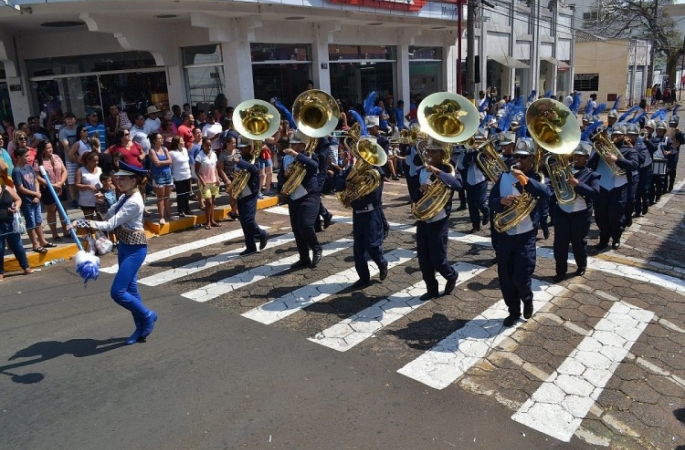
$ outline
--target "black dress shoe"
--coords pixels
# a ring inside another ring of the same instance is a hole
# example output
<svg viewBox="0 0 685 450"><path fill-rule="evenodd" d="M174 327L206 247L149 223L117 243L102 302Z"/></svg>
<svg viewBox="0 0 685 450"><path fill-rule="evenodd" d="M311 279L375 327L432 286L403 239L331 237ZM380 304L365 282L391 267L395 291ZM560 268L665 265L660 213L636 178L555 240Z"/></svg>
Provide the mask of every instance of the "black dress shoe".
<svg viewBox="0 0 685 450"><path fill-rule="evenodd" d="M436 298L438 298L439 294L437 291L429 291L419 297L420 300L423 301L427 301Z"/></svg>
<svg viewBox="0 0 685 450"><path fill-rule="evenodd" d="M525 319L529 319L532 317L533 311L533 302L532 300L530 301L524 301L523 304L523 316Z"/></svg>
<svg viewBox="0 0 685 450"><path fill-rule="evenodd" d="M269 235L266 231L264 235L261 239L260 237L260 244L259 249L262 250L266 247L268 239L269 239Z"/></svg>
<svg viewBox="0 0 685 450"><path fill-rule="evenodd" d="M257 252L256 248L254 249L246 249L238 254L240 255L238 256L247 256L249 255Z"/></svg>
<svg viewBox="0 0 685 450"><path fill-rule="evenodd" d="M642 208L642 214L643 216L647 214L648 212L648 207L646 206Z"/></svg>
<svg viewBox="0 0 685 450"><path fill-rule="evenodd" d="M379 277L381 281L385 280L387 278L388 272L388 264L386 263L385 265L380 267L379 270Z"/></svg>
<svg viewBox="0 0 685 450"><path fill-rule="evenodd" d="M314 253L312 261L310 265L311 268L315 268L320 262L322 258L322 252L320 251Z"/></svg>
<svg viewBox="0 0 685 450"><path fill-rule="evenodd" d="M311 263L311 261L309 260L305 260L301 259L291 265L290 268L291 269L297 269L309 266Z"/></svg>
<svg viewBox="0 0 685 450"><path fill-rule="evenodd" d="M640 218L642 214L639 212L635 212L632 217L633 218Z"/></svg>
<svg viewBox="0 0 685 450"><path fill-rule="evenodd" d="M549 228L547 226L543 226L542 228L543 236L544 239L548 239L550 235Z"/></svg>
<svg viewBox="0 0 685 450"><path fill-rule="evenodd" d="M451 279L447 281L445 288L444 295L449 295L454 291L458 278L458 274L454 274L456 275Z"/></svg>
<svg viewBox="0 0 685 450"><path fill-rule="evenodd" d="M575 276L583 276L585 274L586 268L584 267L580 267L576 269Z"/></svg>
<svg viewBox="0 0 685 450"><path fill-rule="evenodd" d="M606 242L599 242L598 244L594 245L594 248L598 250L602 250L607 248L608 247L608 243Z"/></svg>
<svg viewBox="0 0 685 450"><path fill-rule="evenodd" d="M490 219L489 217L489 213L485 214L483 214L482 223L483 227L484 226L488 225Z"/></svg>
<svg viewBox="0 0 685 450"><path fill-rule="evenodd" d="M467 206L465 205L461 205L455 210L459 211L466 210L467 208Z"/></svg>
<svg viewBox="0 0 685 450"><path fill-rule="evenodd" d="M511 327L512 326L520 319L520 315L511 315L511 314L503 320L503 326L507 327Z"/></svg>
<svg viewBox="0 0 685 450"><path fill-rule="evenodd" d="M614 241L612 244L612 249L616 250L620 248L621 244L620 241Z"/></svg>
<svg viewBox="0 0 685 450"><path fill-rule="evenodd" d="M332 221L333 217L333 216L330 212L328 215L324 217L323 228L323 229L327 229L330 225Z"/></svg>
<svg viewBox="0 0 685 450"><path fill-rule="evenodd" d="M553 277L553 281L556 283L560 282L564 280L566 275L565 273L558 273Z"/></svg>
<svg viewBox="0 0 685 450"><path fill-rule="evenodd" d="M624 227L631 227L633 222L632 221L632 217L630 216L628 216L625 221L624 225L626 226Z"/></svg>
<svg viewBox="0 0 685 450"><path fill-rule="evenodd" d="M364 280L360 279L351 285L352 288L356 289L360 289L366 287L370 284L370 280Z"/></svg>

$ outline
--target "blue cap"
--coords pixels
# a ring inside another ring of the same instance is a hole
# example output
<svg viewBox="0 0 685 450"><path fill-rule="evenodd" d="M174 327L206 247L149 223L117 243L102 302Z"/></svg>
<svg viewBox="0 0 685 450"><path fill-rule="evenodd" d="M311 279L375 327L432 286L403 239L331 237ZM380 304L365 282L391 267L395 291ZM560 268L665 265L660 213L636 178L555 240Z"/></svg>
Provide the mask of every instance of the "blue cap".
<svg viewBox="0 0 685 450"><path fill-rule="evenodd" d="M123 161L119 161L119 170L114 174L117 176L133 176L140 175L144 176L148 175L148 171L141 167L132 166Z"/></svg>

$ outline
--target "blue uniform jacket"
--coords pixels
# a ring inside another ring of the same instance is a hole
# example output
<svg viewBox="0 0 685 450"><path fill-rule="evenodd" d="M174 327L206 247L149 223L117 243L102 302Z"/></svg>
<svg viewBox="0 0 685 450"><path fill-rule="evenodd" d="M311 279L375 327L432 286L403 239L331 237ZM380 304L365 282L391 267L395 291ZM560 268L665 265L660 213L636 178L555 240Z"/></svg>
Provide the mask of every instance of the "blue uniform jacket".
<svg viewBox="0 0 685 450"><path fill-rule="evenodd" d="M301 186L306 189L308 193L319 193L319 182L317 177L319 165L318 159L309 158L306 154L300 152L294 160L304 165L306 169L306 173ZM312 156L316 158L316 155Z"/></svg>
<svg viewBox="0 0 685 450"><path fill-rule="evenodd" d="M250 163L244 159L240 159L236 164L236 169L244 170L250 173L250 177L247 183L246 187L250 189L250 190L253 195L257 195L260 191L259 186L259 168L254 164Z"/></svg>
<svg viewBox="0 0 685 450"><path fill-rule="evenodd" d="M524 187L518 182L514 185L519 192L528 192L534 197L540 199L547 199L554 195L552 188L548 185L540 182L540 175L532 170L525 173L528 178L528 182ZM495 213L499 213L503 212L505 208L501 201L503 197L500 192L500 187L501 177L495 184L491 190L490 194L489 203L491 211ZM535 229L539 226L541 213L541 206L543 202L539 201L530 216Z"/></svg>
<svg viewBox="0 0 685 450"><path fill-rule="evenodd" d="M435 166L442 171L437 177L448 187L453 191L462 189L462 182L461 177L456 171L454 176L448 172L449 167L441 163ZM424 195L420 191L420 186L417 186L411 196L411 198L420 198ZM449 200L445 206L445 211L448 216L451 214L452 202ZM429 179L434 182L436 179L436 174L431 174Z"/></svg>
<svg viewBox="0 0 685 450"><path fill-rule="evenodd" d="M373 191L365 196L359 198L351 202L352 209L357 210L361 210L365 209L368 205L372 205L376 208L380 207L382 203L382 193L384 184L382 174L381 174L379 186ZM380 172L376 166L369 170L375 170L380 173Z"/></svg>
<svg viewBox="0 0 685 450"><path fill-rule="evenodd" d="M619 148L622 155L623 156L616 161L616 166L624 170L628 178L629 183L632 178L632 172L638 170L639 166L639 158L638 153L635 148L624 145ZM595 171L601 157L596 151L589 161L587 165Z"/></svg>
<svg viewBox="0 0 685 450"><path fill-rule="evenodd" d="M683 133L677 132L672 141L670 151L671 152L667 157L667 169L676 169L678 164L679 156L679 150L681 145L685 144L685 137Z"/></svg>
<svg viewBox="0 0 685 450"><path fill-rule="evenodd" d="M586 202L589 209L593 207L593 203L599 195L600 189L599 181L600 175L587 167L584 167L574 174L574 177L578 180L579 184L574 189L577 195L583 198Z"/></svg>

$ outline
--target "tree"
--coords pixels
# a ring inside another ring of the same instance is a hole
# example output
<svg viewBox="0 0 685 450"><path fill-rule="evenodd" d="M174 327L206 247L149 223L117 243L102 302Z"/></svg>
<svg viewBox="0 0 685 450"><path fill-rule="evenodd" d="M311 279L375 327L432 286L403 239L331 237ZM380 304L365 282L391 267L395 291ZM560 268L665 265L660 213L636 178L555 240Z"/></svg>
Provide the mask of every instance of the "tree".
<svg viewBox="0 0 685 450"><path fill-rule="evenodd" d="M594 34L612 38L635 39L643 39L652 43L651 61L661 55L666 62L666 72L670 80L675 80L678 59L684 54L683 36L678 30L673 20L663 9L663 4L659 5L659 0L650 1L632 0L598 0L594 9L597 13L596 17L585 21L585 28ZM647 80L647 84L650 88L653 83L653 64L649 65Z"/></svg>

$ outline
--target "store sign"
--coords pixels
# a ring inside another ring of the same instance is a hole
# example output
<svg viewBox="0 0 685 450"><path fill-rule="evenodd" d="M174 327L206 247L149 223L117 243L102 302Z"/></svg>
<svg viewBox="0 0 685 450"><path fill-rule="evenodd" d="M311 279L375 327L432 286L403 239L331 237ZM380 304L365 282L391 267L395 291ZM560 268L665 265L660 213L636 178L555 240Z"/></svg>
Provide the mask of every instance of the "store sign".
<svg viewBox="0 0 685 450"><path fill-rule="evenodd" d="M453 6L456 11L457 0L449 0L441 2L430 2L426 0L330 0L331 3L352 5L357 6L371 7L372 8L414 12L422 11L426 5L435 4L440 11L440 4L447 4Z"/></svg>

